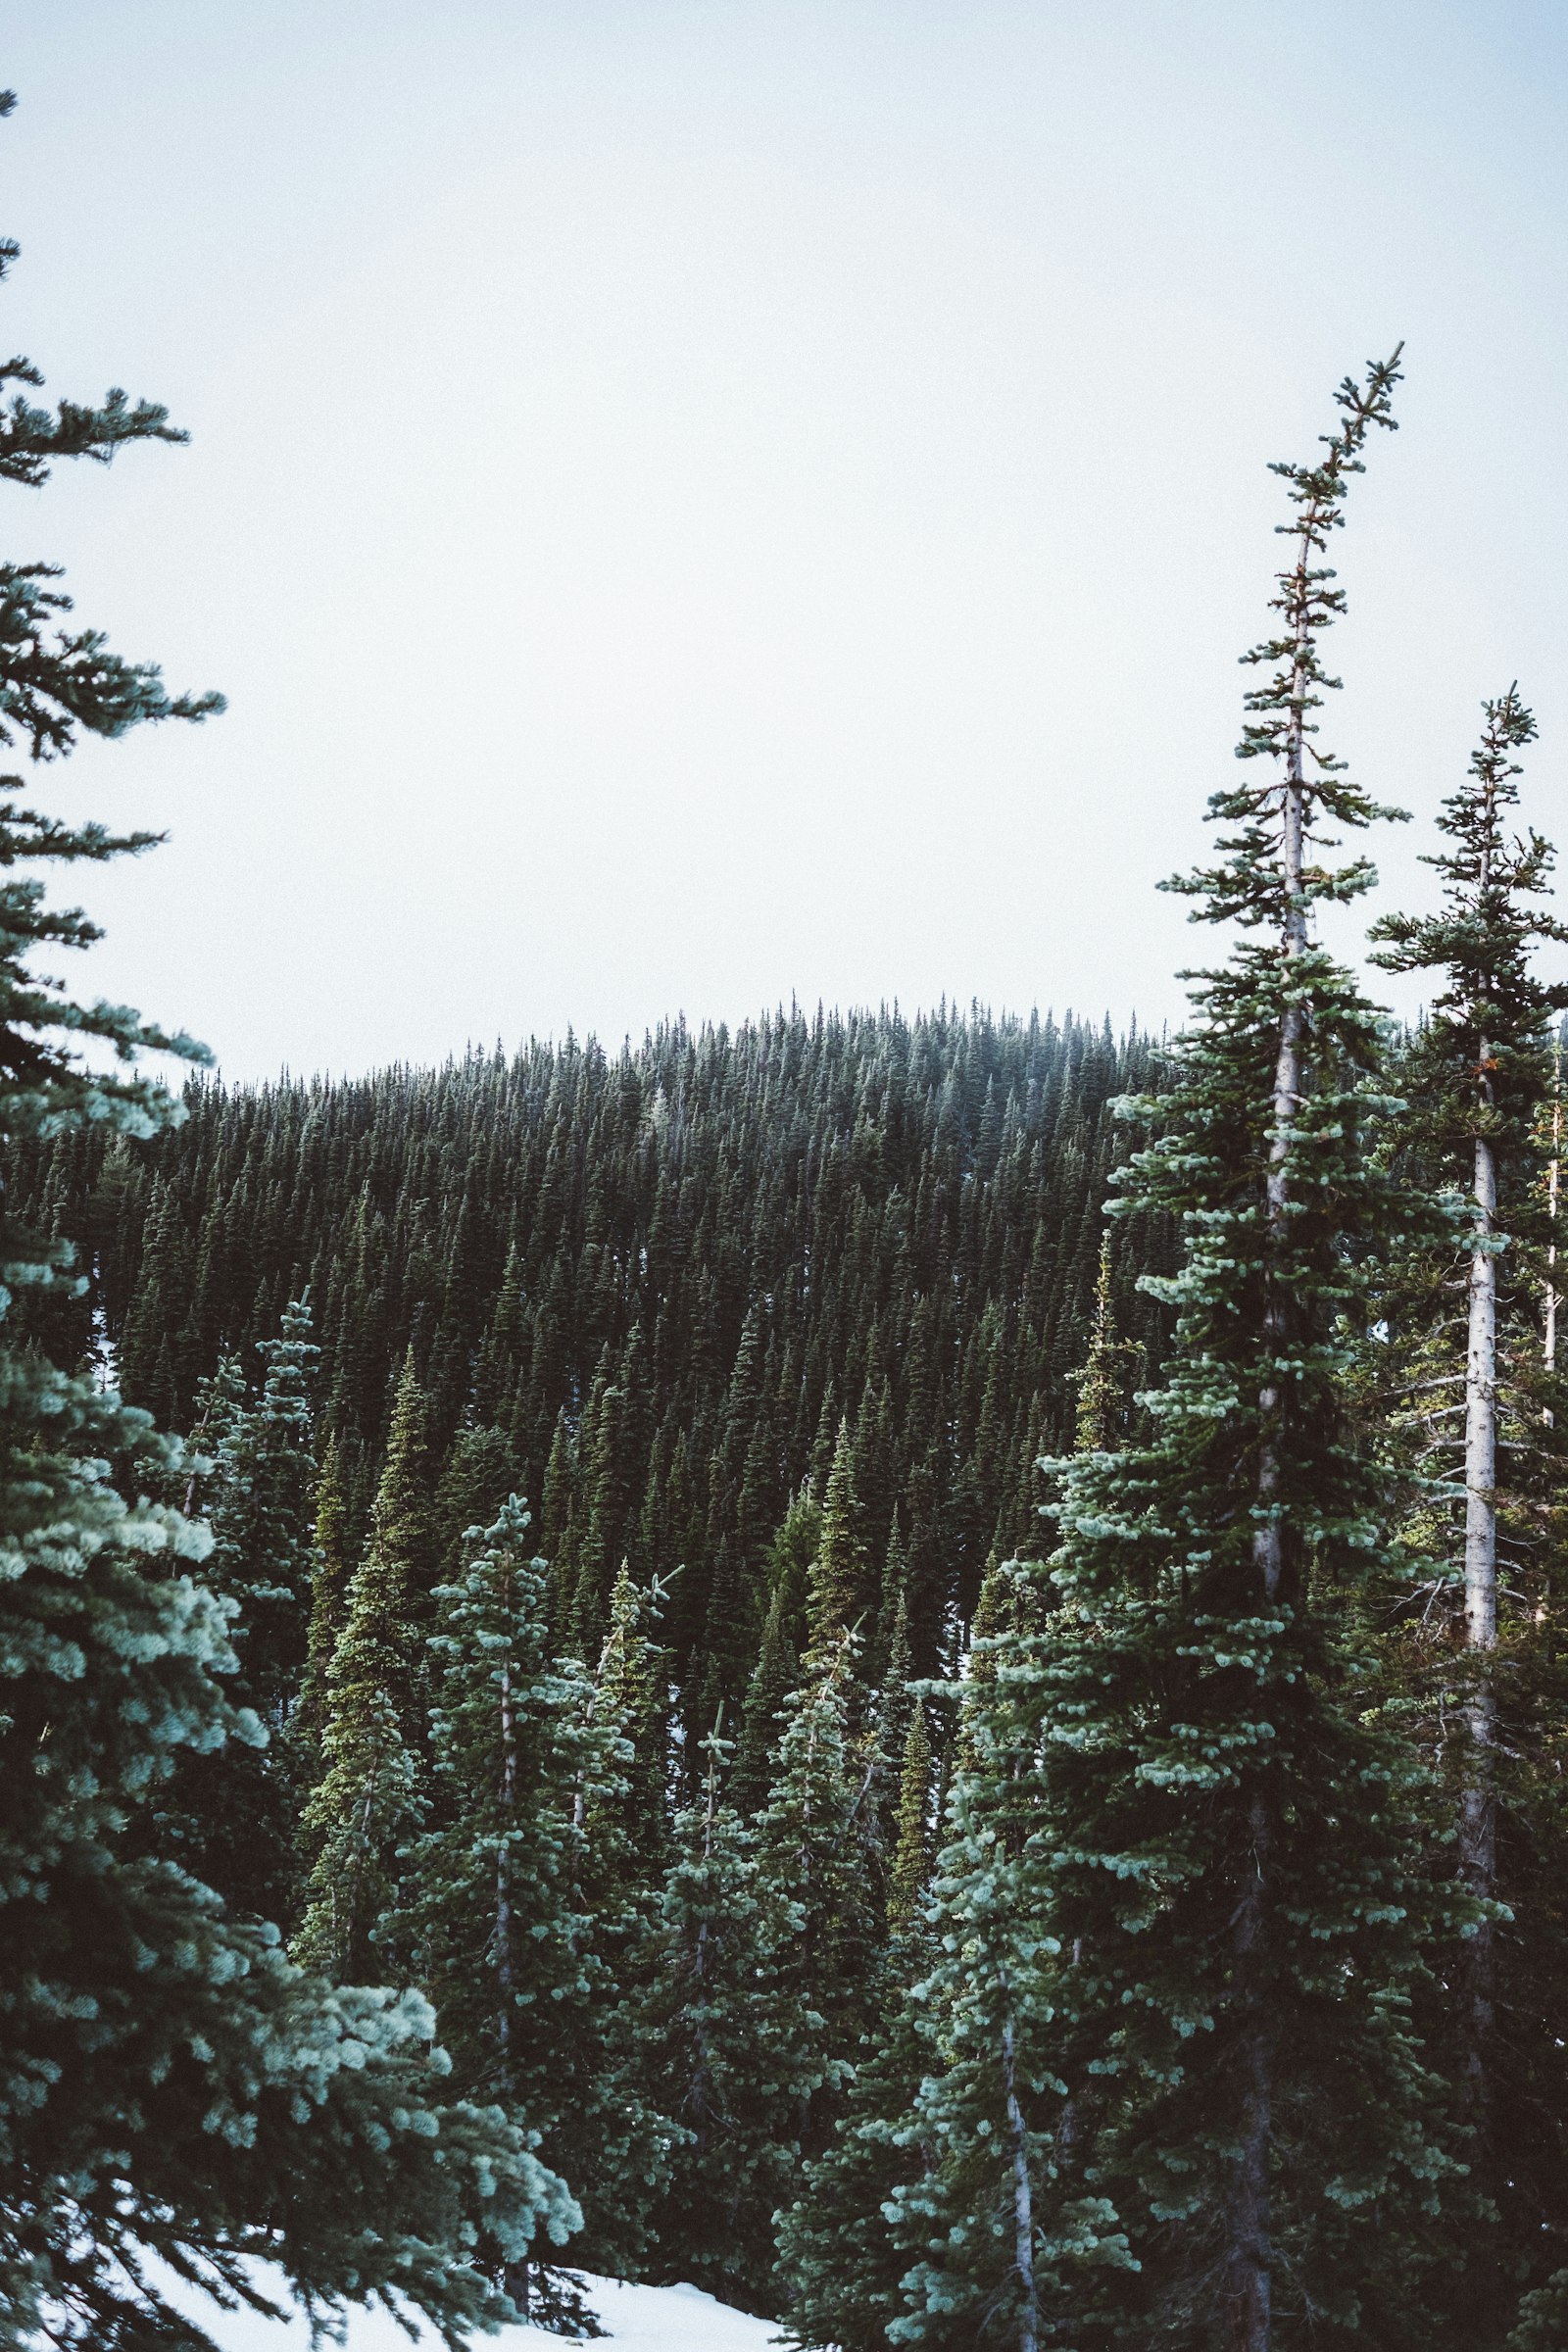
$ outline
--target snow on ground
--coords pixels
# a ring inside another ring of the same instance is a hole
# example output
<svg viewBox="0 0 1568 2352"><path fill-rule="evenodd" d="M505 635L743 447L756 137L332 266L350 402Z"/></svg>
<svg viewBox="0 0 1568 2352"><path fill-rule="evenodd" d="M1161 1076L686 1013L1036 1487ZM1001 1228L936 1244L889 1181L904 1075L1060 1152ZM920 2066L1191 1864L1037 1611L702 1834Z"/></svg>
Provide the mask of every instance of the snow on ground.
<svg viewBox="0 0 1568 2352"><path fill-rule="evenodd" d="M739 2313L690 2284L659 2288L582 2275L582 2284L608 2334L593 2341L619 2352L760 2352L777 2341L777 2324ZM223 2352L309 2352L312 2331L303 2317L274 2322L249 2311L225 2313L169 2279L170 2298L201 2324ZM384 2309L352 2311L348 2322L347 2352L412 2352L411 2339ZM475 2352L564 2352L570 2339L519 2325L471 2338ZM424 2352L441 2352L439 2335L425 2325L415 2339Z"/></svg>

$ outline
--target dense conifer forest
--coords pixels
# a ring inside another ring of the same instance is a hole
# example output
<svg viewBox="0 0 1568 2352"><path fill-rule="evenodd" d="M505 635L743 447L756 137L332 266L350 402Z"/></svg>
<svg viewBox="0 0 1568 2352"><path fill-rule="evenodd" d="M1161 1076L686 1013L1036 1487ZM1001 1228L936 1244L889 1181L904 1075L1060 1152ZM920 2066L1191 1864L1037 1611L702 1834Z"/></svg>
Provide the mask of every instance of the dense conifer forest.
<svg viewBox="0 0 1568 2352"><path fill-rule="evenodd" d="M308 1299L320 1362L314 1384L319 1440L330 1443L349 1554L362 1549L404 1362L419 1386L437 1557L515 1488L532 1499L560 1634L596 1655L620 1561L643 1583L672 1580L662 1633L691 1704L692 1754L719 1700L741 1699L767 1609L766 1560L794 1498L821 1493L841 1428L848 1430L865 1567L856 1603L872 1627L905 1605L914 1672L951 1668L988 1559L1038 1546L1039 1458L1068 1446L1098 1276L1107 1172L1122 1143L1109 1104L1151 1082L1152 1048L1075 1023L966 1015L806 1017L796 1010L736 1033L668 1028L635 1054L568 1044L351 1082L187 1088L185 1123L148 1145L69 1132L24 1152L11 1167L12 1199L42 1231L82 1245L86 1289L51 1307L46 1338L61 1358L117 1369L122 1393L166 1428L196 1432L219 1366L253 1393L289 1302ZM1163 1222L1143 1217L1117 1230L1109 1283L1119 1329L1140 1345L1139 1373L1157 1362L1159 1311L1135 1283L1170 1247Z"/></svg>
<svg viewBox="0 0 1568 2352"><path fill-rule="evenodd" d="M1551 846L1522 813L1535 718L1515 686L1492 695L1437 817L1436 910L1375 923L1374 957L1428 984L1428 1014L1404 1035L1316 935L1318 904L1360 897L1371 866L1332 853L1389 815L1319 738L1342 590L1324 558L1396 420L1399 351L1344 382L1314 457L1281 466L1284 543L1208 864L1173 883L1227 939L1175 1040L985 1013L773 1014L737 1032L670 1025L636 1050L542 1046L357 1080L224 1087L202 1048L48 976L98 933L35 880L154 846L55 817L0 779L0 2347L192 2352L168 2276L265 2304L270 2275L317 2321L374 2300L423 2313L451 2345L518 2317L591 2334L580 2273L698 2282L814 2351L1557 2352L1568 2339L1568 1658L1564 1652L1568 1396L1558 1343L1563 1106ZM93 735L220 714L74 624L50 565L0 564L0 737L34 772ZM182 437L155 403L36 406L37 369L10 362L0 482L37 488L57 463ZM177 1100L136 1066L147 1053L193 1065Z"/></svg>

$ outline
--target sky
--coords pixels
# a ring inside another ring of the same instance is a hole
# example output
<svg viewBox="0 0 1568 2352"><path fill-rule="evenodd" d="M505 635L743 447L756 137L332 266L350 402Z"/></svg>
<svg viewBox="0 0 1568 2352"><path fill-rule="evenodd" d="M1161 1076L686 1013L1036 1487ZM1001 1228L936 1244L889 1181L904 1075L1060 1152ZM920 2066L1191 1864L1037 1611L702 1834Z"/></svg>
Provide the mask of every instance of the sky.
<svg viewBox="0 0 1568 2352"><path fill-rule="evenodd" d="M117 385L163 400L193 439L9 492L8 555L64 561L82 622L231 705L222 719L94 745L27 789L64 812L169 829L167 848L92 880L88 906L109 926L86 985L206 1038L233 1079L438 1059L468 1045L744 1018L775 1004L1039 1006L1157 1025L1182 1013L1178 967L1214 952L1157 881L1203 855L1205 798L1233 776L1247 645L1262 633L1285 499L1268 461L1311 455L1342 375L1405 339L1399 432L1374 447L1335 553L1352 607L1332 647L1344 685L1324 735L1371 789L1417 819L1375 838L1381 906L1427 903L1431 816L1463 773L1484 698L1517 679L1543 729L1525 779L1528 817L1568 834L1568 564L1561 554L1568 417L1568 14L1557 2L1004 0L63 0L8 17L3 67L21 105L0 135L0 225L23 242L0 333L77 398ZM1354 953L1360 913L1331 917L1336 945Z"/></svg>

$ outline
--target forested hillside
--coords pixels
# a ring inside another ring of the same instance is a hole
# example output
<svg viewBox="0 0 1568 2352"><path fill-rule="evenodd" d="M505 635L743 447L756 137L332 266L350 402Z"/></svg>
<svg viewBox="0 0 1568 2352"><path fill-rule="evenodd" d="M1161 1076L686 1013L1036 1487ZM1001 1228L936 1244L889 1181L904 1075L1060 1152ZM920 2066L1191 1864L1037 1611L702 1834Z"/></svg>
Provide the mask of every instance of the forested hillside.
<svg viewBox="0 0 1568 2352"><path fill-rule="evenodd" d="M197 1430L202 1387L226 1354L254 1392L288 1301L308 1297L321 1357L316 1388L319 1437L331 1440L352 1554L364 1539L405 1355L427 1400L428 1469L442 1556L515 1487L529 1496L552 1572L558 1629L595 1656L621 1558L641 1583L673 1576L665 1632L697 1739L744 1689L765 1614L764 1559L794 1494L824 1486L841 1422L848 1423L868 1564L858 1607L885 1631L904 1598L915 1670L933 1673L972 1614L986 1557L1039 1548L1037 1457L1068 1446L1095 1288L1109 1166L1125 1145L1110 1104L1158 1077L1155 1052L1072 1020L790 1013L730 1033L674 1026L612 1057L590 1041L352 1081L188 1087L185 1124L148 1143L72 1132L13 1152L12 1198L46 1233L80 1245L87 1290L50 1309L49 1344L74 1360L117 1365L124 1396L171 1429ZM1130 1218L1116 1232L1111 1294L1120 1329L1157 1361L1159 1312L1135 1282L1171 1248L1157 1220Z"/></svg>
<svg viewBox="0 0 1568 2352"><path fill-rule="evenodd" d="M1343 592L1325 562L1400 384L1399 349L1339 385L1333 428L1283 479L1290 516L1208 863L1172 883L1226 939L1174 1041L984 1014L771 1016L735 1034L674 1026L615 1057L574 1043L352 1081L164 1090L137 1061L205 1050L48 976L97 931L33 878L152 847L0 796L0 2336L3 2352L189 2352L167 2278L256 2301L260 2260L318 2322L375 2299L430 2317L454 2351L487 2323L592 2330L580 2274L706 2286L815 2352L1560 2352L1568 2334L1568 1390L1559 1345L1564 1103L1552 847L1520 813L1534 715L1514 687L1484 701L1479 744L1437 813L1436 906L1372 925L1373 959L1422 978L1429 1014L1405 1039L1315 934L1318 902L1357 900L1373 868L1332 853L1390 814L1317 737ZM220 711L73 626L48 564L0 564L0 737L42 765L92 734ZM0 480L36 488L56 462L181 436L155 403L32 407L37 369L11 362Z"/></svg>

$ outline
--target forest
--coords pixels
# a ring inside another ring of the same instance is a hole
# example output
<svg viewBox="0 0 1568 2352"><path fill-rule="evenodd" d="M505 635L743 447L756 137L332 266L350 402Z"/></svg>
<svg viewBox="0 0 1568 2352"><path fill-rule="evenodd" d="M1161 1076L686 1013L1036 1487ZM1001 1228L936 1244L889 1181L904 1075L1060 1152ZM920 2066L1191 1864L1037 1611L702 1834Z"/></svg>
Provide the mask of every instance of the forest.
<svg viewBox="0 0 1568 2352"><path fill-rule="evenodd" d="M1494 681L1435 817L1433 906L1369 925L1373 968L1418 976L1427 1010L1407 1028L1319 940L1318 908L1358 899L1373 868L1335 845L1391 817L1326 746L1326 635L1346 607L1328 553L1396 424L1400 353L1344 380L1315 454L1278 466L1284 553L1247 670L1238 766L1209 802L1211 862L1171 883L1223 937L1180 1036L1123 1035L1078 1017L777 1009L734 1030L672 1020L637 1047L537 1043L353 1078L225 1084L192 1039L63 989L53 967L99 934L45 887L155 844L31 805L81 737L221 715L75 624L52 565L0 564L0 738L26 766L0 801L0 2347L195 2348L167 2275L256 2304L264 2256L314 2319L401 2299L457 2346L512 2318L591 2336L580 2273L707 2286L808 2352L1549 2352L1568 2343L1568 1668L1562 1656L1568 1410L1557 1342L1563 1010L1550 848L1523 799L1536 722L1517 685ZM10 362L0 477L37 489L58 463L183 437L155 403L38 406L39 371Z"/></svg>

